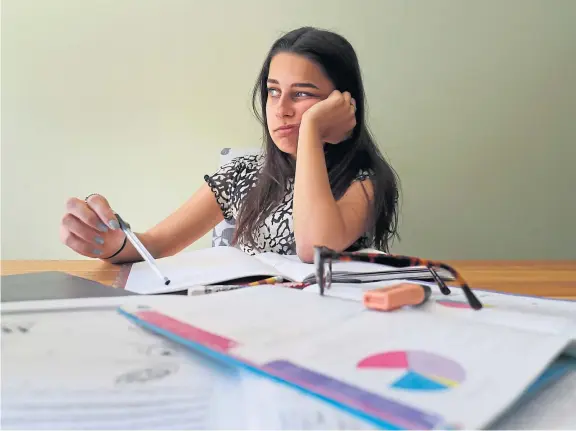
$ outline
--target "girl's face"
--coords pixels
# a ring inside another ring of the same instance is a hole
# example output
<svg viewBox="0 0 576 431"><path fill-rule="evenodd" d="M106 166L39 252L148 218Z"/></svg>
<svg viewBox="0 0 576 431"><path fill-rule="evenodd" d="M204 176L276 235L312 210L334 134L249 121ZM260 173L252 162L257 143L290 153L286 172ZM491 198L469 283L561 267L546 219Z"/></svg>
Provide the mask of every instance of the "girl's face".
<svg viewBox="0 0 576 431"><path fill-rule="evenodd" d="M267 127L274 143L280 150L295 157L297 152L300 122L304 112L318 102L327 98L334 89L333 85L317 64L300 55L289 53L279 53L272 58L270 65L267 83L268 95L266 105Z"/></svg>

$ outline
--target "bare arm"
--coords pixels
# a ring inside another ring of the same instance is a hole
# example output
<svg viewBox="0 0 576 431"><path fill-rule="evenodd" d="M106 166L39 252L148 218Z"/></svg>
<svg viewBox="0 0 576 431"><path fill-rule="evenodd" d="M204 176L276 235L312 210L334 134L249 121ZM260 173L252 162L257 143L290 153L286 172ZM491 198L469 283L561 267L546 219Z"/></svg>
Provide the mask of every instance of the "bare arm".
<svg viewBox="0 0 576 431"><path fill-rule="evenodd" d="M316 128L311 125L303 125L300 130L296 167L295 188L293 209L294 227L297 253L301 260L308 262L313 261L313 246L322 245L338 251L346 249L364 232L370 211L370 202L373 196L373 189L371 181L367 180L362 182L358 181L353 182L342 198L336 201L331 190L325 160L322 142Z"/></svg>
<svg viewBox="0 0 576 431"><path fill-rule="evenodd" d="M179 208L165 219L144 233L136 233L139 239L155 258L159 258L174 255L202 237L223 219L223 215L214 195L207 184L204 184ZM113 258L105 261L116 263L139 261L143 259L128 241L123 251Z"/></svg>

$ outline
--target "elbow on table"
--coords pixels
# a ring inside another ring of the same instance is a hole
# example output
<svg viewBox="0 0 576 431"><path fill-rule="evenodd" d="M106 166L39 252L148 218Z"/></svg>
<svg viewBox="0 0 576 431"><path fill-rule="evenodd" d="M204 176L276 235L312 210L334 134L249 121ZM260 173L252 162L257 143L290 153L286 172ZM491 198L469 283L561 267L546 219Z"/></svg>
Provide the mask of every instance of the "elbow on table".
<svg viewBox="0 0 576 431"><path fill-rule="evenodd" d="M315 246L324 246L329 248L335 251L341 251L343 248L335 244L321 243L323 242L317 243L305 241L296 241L296 252L299 259L304 263L314 263L315 251Z"/></svg>
<svg viewBox="0 0 576 431"><path fill-rule="evenodd" d="M314 245L308 242L296 241L296 252L299 259L304 263L314 263Z"/></svg>
<svg viewBox="0 0 576 431"><path fill-rule="evenodd" d="M319 246L323 246L328 248L336 252L341 252L346 250L352 243L338 241L333 239L333 241L318 241L318 242L303 240L296 240L296 253L299 259L304 263L314 263L315 247Z"/></svg>

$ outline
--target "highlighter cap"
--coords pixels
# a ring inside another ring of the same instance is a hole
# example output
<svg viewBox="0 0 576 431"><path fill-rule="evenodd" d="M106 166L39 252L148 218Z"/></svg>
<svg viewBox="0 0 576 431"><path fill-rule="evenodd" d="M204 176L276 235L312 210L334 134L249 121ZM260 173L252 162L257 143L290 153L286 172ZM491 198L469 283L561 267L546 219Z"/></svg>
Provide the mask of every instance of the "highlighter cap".
<svg viewBox="0 0 576 431"><path fill-rule="evenodd" d="M391 311L406 306L416 306L421 305L428 301L431 295L431 289L429 286L413 283L401 283L396 285L370 290L365 292L363 298L363 302L366 308L383 311Z"/></svg>

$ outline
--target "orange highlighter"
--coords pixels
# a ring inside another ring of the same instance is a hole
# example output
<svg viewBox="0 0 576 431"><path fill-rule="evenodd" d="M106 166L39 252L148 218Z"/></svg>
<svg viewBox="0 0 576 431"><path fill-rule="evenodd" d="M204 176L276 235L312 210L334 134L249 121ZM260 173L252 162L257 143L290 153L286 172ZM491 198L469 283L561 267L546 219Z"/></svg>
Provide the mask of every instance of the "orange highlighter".
<svg viewBox="0 0 576 431"><path fill-rule="evenodd" d="M381 311L391 311L406 306L417 306L425 303L431 295L431 289L429 286L412 283L401 283L394 285L375 289L364 292L363 299L364 306L369 309Z"/></svg>

